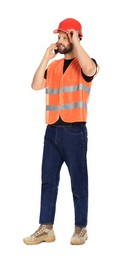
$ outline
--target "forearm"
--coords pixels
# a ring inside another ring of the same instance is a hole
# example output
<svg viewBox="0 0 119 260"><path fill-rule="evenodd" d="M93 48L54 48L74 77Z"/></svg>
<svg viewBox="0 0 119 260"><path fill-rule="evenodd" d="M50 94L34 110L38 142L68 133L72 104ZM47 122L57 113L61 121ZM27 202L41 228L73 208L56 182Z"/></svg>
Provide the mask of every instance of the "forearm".
<svg viewBox="0 0 119 260"><path fill-rule="evenodd" d="M35 73L33 78L32 85L31 85L33 89L38 90L45 88L45 83L46 81L44 77L44 74L47 67L48 61L47 56L46 58L45 54L38 68Z"/></svg>
<svg viewBox="0 0 119 260"><path fill-rule="evenodd" d="M56 55L53 51L54 49L58 49L57 48L56 42L55 44L51 44L47 49L39 66L33 78L32 84L32 88L36 90L39 90L45 88L45 84L46 80L44 77L44 74L48 64L49 60L55 57Z"/></svg>
<svg viewBox="0 0 119 260"><path fill-rule="evenodd" d="M75 41L75 46L76 56L78 60L84 74L88 76L93 76L96 72L96 66L92 59L89 56L83 48L79 42L78 40L76 43Z"/></svg>

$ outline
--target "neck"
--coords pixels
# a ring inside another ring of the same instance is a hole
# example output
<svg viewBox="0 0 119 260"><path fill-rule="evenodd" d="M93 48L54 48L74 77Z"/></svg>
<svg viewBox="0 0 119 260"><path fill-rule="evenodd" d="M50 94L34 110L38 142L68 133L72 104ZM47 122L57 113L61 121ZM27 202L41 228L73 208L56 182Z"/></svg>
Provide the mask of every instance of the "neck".
<svg viewBox="0 0 119 260"><path fill-rule="evenodd" d="M76 56L74 52L75 51L72 51L64 55L65 60L67 60L75 58Z"/></svg>

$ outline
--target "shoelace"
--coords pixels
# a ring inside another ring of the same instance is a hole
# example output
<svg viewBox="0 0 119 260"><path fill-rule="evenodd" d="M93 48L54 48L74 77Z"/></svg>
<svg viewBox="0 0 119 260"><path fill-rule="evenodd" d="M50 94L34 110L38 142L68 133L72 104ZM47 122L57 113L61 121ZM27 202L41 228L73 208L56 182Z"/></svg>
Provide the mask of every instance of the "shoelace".
<svg viewBox="0 0 119 260"><path fill-rule="evenodd" d="M82 228L79 234L76 232L77 228L76 228L74 233L73 236L83 237L86 231L85 228Z"/></svg>
<svg viewBox="0 0 119 260"><path fill-rule="evenodd" d="M31 236L35 236L39 235L43 233L46 227L46 225L42 225L42 227L38 227L40 228L34 232Z"/></svg>

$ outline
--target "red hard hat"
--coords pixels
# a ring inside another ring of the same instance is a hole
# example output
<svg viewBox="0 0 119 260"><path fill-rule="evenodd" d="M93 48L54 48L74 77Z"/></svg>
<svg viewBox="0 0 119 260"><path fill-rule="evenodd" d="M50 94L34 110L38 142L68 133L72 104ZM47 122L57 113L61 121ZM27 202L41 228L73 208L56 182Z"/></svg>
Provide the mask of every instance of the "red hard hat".
<svg viewBox="0 0 119 260"><path fill-rule="evenodd" d="M76 30L81 37L83 37L82 31L82 27L80 23L76 20L73 18L68 18L60 22L59 27L58 25L58 29L57 29L52 32L57 33L60 31L65 31L65 32L70 29L72 29Z"/></svg>

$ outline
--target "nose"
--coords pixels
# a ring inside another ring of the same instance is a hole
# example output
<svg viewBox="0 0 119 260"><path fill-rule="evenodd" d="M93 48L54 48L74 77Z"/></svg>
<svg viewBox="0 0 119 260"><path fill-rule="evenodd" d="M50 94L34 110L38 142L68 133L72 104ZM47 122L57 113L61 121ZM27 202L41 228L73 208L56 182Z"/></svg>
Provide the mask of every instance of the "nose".
<svg viewBox="0 0 119 260"><path fill-rule="evenodd" d="M58 43L61 44L63 44L63 37L60 36L58 39Z"/></svg>
<svg viewBox="0 0 119 260"><path fill-rule="evenodd" d="M62 44L62 40L60 38L58 41L58 44Z"/></svg>
<svg viewBox="0 0 119 260"><path fill-rule="evenodd" d="M61 40L58 41L58 46L61 47L59 46L64 46L63 41Z"/></svg>

